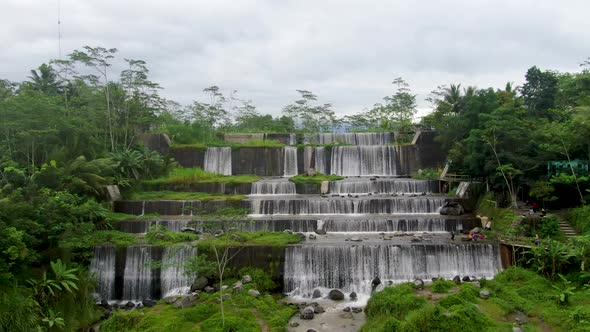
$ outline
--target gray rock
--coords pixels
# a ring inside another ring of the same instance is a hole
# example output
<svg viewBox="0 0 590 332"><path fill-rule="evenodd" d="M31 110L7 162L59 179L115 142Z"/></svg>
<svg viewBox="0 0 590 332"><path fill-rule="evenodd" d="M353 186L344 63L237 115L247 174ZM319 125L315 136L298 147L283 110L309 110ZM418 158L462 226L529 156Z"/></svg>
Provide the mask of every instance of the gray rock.
<svg viewBox="0 0 590 332"><path fill-rule="evenodd" d="M470 283L475 287L477 288L481 288L481 286L480 282L476 282L478 281Z"/></svg>
<svg viewBox="0 0 590 332"><path fill-rule="evenodd" d="M230 294L223 294L222 297L223 300L227 300L230 299L231 295L230 297Z"/></svg>
<svg viewBox="0 0 590 332"><path fill-rule="evenodd" d="M322 297L321 291L318 289L314 289L312 296L312 298L318 298Z"/></svg>
<svg viewBox="0 0 590 332"><path fill-rule="evenodd" d="M318 305L316 306L314 306L314 314L320 314L325 312L325 310L322 306Z"/></svg>
<svg viewBox="0 0 590 332"><path fill-rule="evenodd" d="M199 298L198 293L193 293L191 294L180 298L173 304L178 308L188 308L193 306L198 299ZM197 294L194 297L193 294Z"/></svg>
<svg viewBox="0 0 590 332"><path fill-rule="evenodd" d="M297 322L290 322L289 325L291 327L298 327L300 324Z"/></svg>
<svg viewBox="0 0 590 332"><path fill-rule="evenodd" d="M353 237L349 239L351 240L349 241L358 242L362 242L362 239L358 237Z"/></svg>
<svg viewBox="0 0 590 332"><path fill-rule="evenodd" d="M229 288L229 286L227 285L222 285L220 289L221 290L223 291Z"/></svg>
<svg viewBox="0 0 590 332"><path fill-rule="evenodd" d="M285 229L283 232L283 233L292 234L293 234L293 231L289 229Z"/></svg>
<svg viewBox="0 0 590 332"><path fill-rule="evenodd" d="M191 233L198 234L202 233L195 228L189 227L183 227L182 229L181 227L181 232Z"/></svg>
<svg viewBox="0 0 590 332"><path fill-rule="evenodd" d="M513 327L512 330L512 332L523 332L523 330L519 327Z"/></svg>
<svg viewBox="0 0 590 332"><path fill-rule="evenodd" d="M166 298L165 297L164 301L169 304L172 304L176 302L180 297L178 296L174 296Z"/></svg>
<svg viewBox="0 0 590 332"><path fill-rule="evenodd" d="M316 235L312 234L309 234L308 238L311 240L315 240L317 238Z"/></svg>
<svg viewBox="0 0 590 332"><path fill-rule="evenodd" d="M314 318L314 308L311 306L307 306L309 307L305 307L300 313L300 318L306 320L310 320Z"/></svg>
<svg viewBox="0 0 590 332"><path fill-rule="evenodd" d="M244 275L241 280L242 284L247 284L252 282L252 279L250 275Z"/></svg>
<svg viewBox="0 0 590 332"><path fill-rule="evenodd" d="M145 307L152 307L156 305L157 301L151 299L147 299L142 301L142 305Z"/></svg>
<svg viewBox="0 0 590 332"><path fill-rule="evenodd" d="M342 310L345 312L351 312L352 308L351 310L351 307L346 307Z"/></svg>
<svg viewBox="0 0 590 332"><path fill-rule="evenodd" d="M463 282L470 282L471 280L469 276L464 276L462 279Z"/></svg>
<svg viewBox="0 0 590 332"><path fill-rule="evenodd" d="M452 280L455 284L459 285L461 284L461 280L460 276L456 275L458 276L455 276Z"/></svg>
<svg viewBox="0 0 590 332"><path fill-rule="evenodd" d="M194 292L198 290L202 290L207 286L209 282L207 278L202 276L200 278L199 276L191 286L189 291Z"/></svg>
<svg viewBox="0 0 590 332"><path fill-rule="evenodd" d="M316 332L318 331L312 328L310 328L305 331L307 332Z"/></svg>
<svg viewBox="0 0 590 332"><path fill-rule="evenodd" d="M186 297L190 300L189 301L193 302L198 300L200 298L200 294L197 292L193 292L191 293Z"/></svg>
<svg viewBox="0 0 590 332"><path fill-rule="evenodd" d="M481 290L479 294L480 294L480 298L484 299L488 299L490 297L490 293L489 291L484 289L485 290Z"/></svg>
<svg viewBox="0 0 590 332"><path fill-rule="evenodd" d="M239 282L236 282L232 288L234 294L242 291L243 290L243 286L242 282L238 281Z"/></svg>
<svg viewBox="0 0 590 332"><path fill-rule="evenodd" d="M359 307L353 307L352 310L353 313L359 313L363 311L363 309Z"/></svg>
<svg viewBox="0 0 590 332"><path fill-rule="evenodd" d="M206 286L204 289L205 292L208 293L214 293L215 291L215 289L214 288L210 286Z"/></svg>
<svg viewBox="0 0 590 332"><path fill-rule="evenodd" d="M336 289L331 289L328 295L328 298L332 300L339 301L344 300L344 295L340 290Z"/></svg>
<svg viewBox="0 0 590 332"><path fill-rule="evenodd" d="M419 290L422 290L424 287L424 281L421 279L415 279L414 282L415 288Z"/></svg>
<svg viewBox="0 0 590 332"><path fill-rule="evenodd" d="M135 308L135 304L131 301L128 301L124 306L125 308L130 309Z"/></svg>
<svg viewBox="0 0 590 332"><path fill-rule="evenodd" d="M354 301L356 301L358 297L356 292L351 292L349 296L350 299Z"/></svg>
<svg viewBox="0 0 590 332"><path fill-rule="evenodd" d="M465 213L465 210L461 204L457 202L453 201L447 201L440 210L440 214L443 215L452 215L456 216L461 215Z"/></svg>
<svg viewBox="0 0 590 332"><path fill-rule="evenodd" d="M258 291L253 289L249 289L251 290L248 290L248 294L252 296L257 298L260 297L261 293Z"/></svg>
<svg viewBox="0 0 590 332"><path fill-rule="evenodd" d="M316 229L315 232L316 234L321 235L326 235L326 231L322 229Z"/></svg>

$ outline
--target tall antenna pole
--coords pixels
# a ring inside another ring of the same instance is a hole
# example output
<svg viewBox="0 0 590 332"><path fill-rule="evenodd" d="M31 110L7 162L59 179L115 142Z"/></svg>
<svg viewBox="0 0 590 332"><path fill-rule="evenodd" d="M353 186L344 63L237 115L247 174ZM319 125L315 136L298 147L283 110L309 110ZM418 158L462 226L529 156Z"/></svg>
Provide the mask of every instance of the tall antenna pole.
<svg viewBox="0 0 590 332"><path fill-rule="evenodd" d="M61 11L60 0L57 0L58 2L57 22L58 26L58 50L59 58L60 60L62 55L61 46Z"/></svg>

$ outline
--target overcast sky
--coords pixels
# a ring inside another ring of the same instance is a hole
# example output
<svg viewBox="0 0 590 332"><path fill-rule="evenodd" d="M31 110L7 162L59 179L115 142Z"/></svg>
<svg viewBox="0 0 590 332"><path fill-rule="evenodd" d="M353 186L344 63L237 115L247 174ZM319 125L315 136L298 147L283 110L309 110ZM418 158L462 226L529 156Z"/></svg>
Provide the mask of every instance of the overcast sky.
<svg viewBox="0 0 590 332"><path fill-rule="evenodd" d="M164 86L163 96L185 104L203 99L203 87L219 85L223 92L238 90L238 97L252 100L261 112L278 115L283 106L298 98L296 88L314 91L321 103L332 103L338 114L350 114L371 106L392 92L391 80L399 76L405 78L418 96L421 113L430 106L423 99L438 85L456 83L481 87L503 87L508 80L521 85L527 68L536 65L542 68L563 71L579 71L578 64L590 56L590 1L500 0L414 1L408 0L316 1L210 0L61 0L62 55L87 45L119 49L119 57L147 60L153 80ZM29 75L29 70L58 56L57 20L58 0L0 0L0 78L21 81Z"/></svg>

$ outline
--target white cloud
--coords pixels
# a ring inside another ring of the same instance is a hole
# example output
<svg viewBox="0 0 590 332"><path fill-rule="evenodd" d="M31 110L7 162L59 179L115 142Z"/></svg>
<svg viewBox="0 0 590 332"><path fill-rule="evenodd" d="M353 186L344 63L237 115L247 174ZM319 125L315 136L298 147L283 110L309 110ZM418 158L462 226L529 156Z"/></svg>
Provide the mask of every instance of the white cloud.
<svg viewBox="0 0 590 332"><path fill-rule="evenodd" d="M429 105L423 100L437 85L453 83L483 87L502 87L508 81L520 84L528 67L535 65L549 69L575 71L579 63L590 55L590 24L586 17L590 4L585 1L568 1L567 5L553 1L466 1L341 1L266 1L262 0L232 1L61 0L63 54L86 45L119 48L119 58L135 58L147 61L154 79L165 87L164 96L185 103L202 97L202 89L215 83L225 91L238 90L240 97L253 100L262 112L275 114L298 96L294 89L309 89L318 95L321 102L331 102L337 112L346 115L369 107L391 92L391 81L398 76L404 77L419 95L421 114ZM18 81L25 79L31 69L57 56L57 1L5 0L0 13L0 19L7 28L0 30L0 77Z"/></svg>

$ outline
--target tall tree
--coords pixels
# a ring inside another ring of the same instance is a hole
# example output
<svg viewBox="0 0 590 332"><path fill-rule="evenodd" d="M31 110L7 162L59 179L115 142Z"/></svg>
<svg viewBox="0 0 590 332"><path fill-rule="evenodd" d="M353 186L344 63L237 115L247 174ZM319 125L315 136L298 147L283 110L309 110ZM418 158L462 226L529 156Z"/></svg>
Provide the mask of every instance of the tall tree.
<svg viewBox="0 0 590 332"><path fill-rule="evenodd" d="M556 74L550 71L542 71L535 66L533 66L527 70L525 77L526 81L521 90L525 105L527 106L529 113L532 117L541 117L552 118L550 111L554 107L558 84L558 80Z"/></svg>
<svg viewBox="0 0 590 332"><path fill-rule="evenodd" d="M295 90L300 94L300 98L293 103L288 105L283 108L283 113L297 120L301 129L306 132L327 132L333 130L334 126L337 125L337 119L330 103L313 105L317 100L317 96L310 91L306 90Z"/></svg>
<svg viewBox="0 0 590 332"><path fill-rule="evenodd" d="M91 68L92 68L100 74L104 80L104 91L106 103L107 117L107 124L110 140L110 147L111 151L115 151L116 147L115 142L115 135L113 125L113 117L111 109L111 96L109 88L109 74L108 69L111 65L110 60L114 58L115 53L118 52L116 48L107 49L102 47L96 47L84 46L85 51L80 51L76 50L71 54L69 56L72 61L81 63ZM94 78L90 77L88 78L92 79Z"/></svg>

